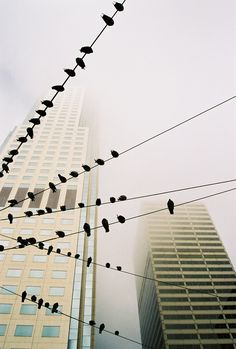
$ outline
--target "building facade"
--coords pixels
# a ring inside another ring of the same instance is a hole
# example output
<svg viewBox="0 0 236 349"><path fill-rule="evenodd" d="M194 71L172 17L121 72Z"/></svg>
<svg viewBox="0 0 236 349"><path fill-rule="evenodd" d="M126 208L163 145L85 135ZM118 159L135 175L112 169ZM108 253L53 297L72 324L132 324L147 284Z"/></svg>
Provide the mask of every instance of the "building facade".
<svg viewBox="0 0 236 349"><path fill-rule="evenodd" d="M95 269L93 263L89 267L82 260L91 257L94 262L96 258L96 232L94 230L89 238L83 233L45 242L45 246L53 245L53 252L48 256L46 250L42 250L33 245L20 249L7 250L0 253L1 263L0 276L1 280L0 297L0 349L27 349L31 348L44 349L89 349L94 348L94 328L85 324L95 317ZM14 199L18 201L27 197L27 192L39 192L48 187L48 182L59 183L58 173L68 178L71 171L82 172L81 165L90 161L91 154L90 129L82 110L83 102L83 94L80 89L70 89L56 98L54 107L48 111L46 116L41 119L41 124L34 129L34 138L23 144L10 167L10 172L0 179L0 209L8 205L8 200ZM90 172L70 180L57 187L57 191L48 190L35 197L35 201L27 200L0 212L0 219L6 218L9 212L14 216L13 224L9 224L7 220L1 222L0 235L0 244L7 248L17 245L15 240L19 235L23 238L35 237L37 241L43 241L56 236L55 232L59 230L68 234L82 230L85 222L89 223L92 227L96 226L96 207L78 209L78 202L82 202L86 205L95 203L97 192L97 176L96 169ZM28 120L36 116L32 111L22 124L13 131L3 145L1 151L1 159L12 149L16 148L19 143L15 140L20 136L25 136L26 128L30 125ZM26 300L23 304L19 296L25 289L29 298L34 295L53 305L55 301L59 303L59 312L54 314L49 310L44 308L38 309L36 304ZM35 211L46 208L59 209L58 213L33 216L28 218L24 214L25 210ZM76 210L59 211L64 204L68 208L77 207ZM79 260L74 258L75 254L80 254ZM71 257L62 255L71 252ZM61 253L55 253L56 249L61 249ZM60 311L65 314L72 317L64 316ZM17 219L16 216L25 216Z"/></svg>
<svg viewBox="0 0 236 349"><path fill-rule="evenodd" d="M145 223L140 231L137 239L136 260L136 271L140 274L145 275L147 279L139 279L137 283L139 315L142 343L156 349L231 349L236 348L236 277L235 272L218 234L204 205L200 204L189 204L176 207L174 215L170 215L168 210L147 216ZM145 212L156 210L158 205L152 203L145 206ZM152 281L147 278L158 279L158 281Z"/></svg>

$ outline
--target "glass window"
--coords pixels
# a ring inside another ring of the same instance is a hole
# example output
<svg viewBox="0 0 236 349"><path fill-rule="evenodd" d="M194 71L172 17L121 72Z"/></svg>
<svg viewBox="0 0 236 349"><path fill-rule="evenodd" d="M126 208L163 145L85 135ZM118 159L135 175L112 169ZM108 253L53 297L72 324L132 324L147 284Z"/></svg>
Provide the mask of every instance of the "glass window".
<svg viewBox="0 0 236 349"><path fill-rule="evenodd" d="M20 314L29 315L35 315L37 310L37 305L33 304L22 304L20 310Z"/></svg>
<svg viewBox="0 0 236 349"><path fill-rule="evenodd" d="M43 218L43 223L46 224L53 224L55 221L55 219L51 218L45 218L44 220Z"/></svg>
<svg viewBox="0 0 236 349"><path fill-rule="evenodd" d="M42 333L42 337L59 337L60 331L60 326L43 326Z"/></svg>
<svg viewBox="0 0 236 349"><path fill-rule="evenodd" d="M1 253L0 256L0 261L3 261L5 257L5 254Z"/></svg>
<svg viewBox="0 0 236 349"><path fill-rule="evenodd" d="M39 234L42 235L47 235L47 236L52 234L52 230L46 229L40 229L40 230Z"/></svg>
<svg viewBox="0 0 236 349"><path fill-rule="evenodd" d="M63 248L61 249L66 248L64 249L68 248L68 250L71 246L71 243L65 242L58 242L57 244L57 248Z"/></svg>
<svg viewBox="0 0 236 349"><path fill-rule="evenodd" d="M47 256L43 255L42 256L40 255L36 255L34 256L33 257L33 261L36 262L47 262Z"/></svg>
<svg viewBox="0 0 236 349"><path fill-rule="evenodd" d="M0 314L9 314L11 313L12 305L13 304L0 303Z"/></svg>
<svg viewBox="0 0 236 349"><path fill-rule="evenodd" d="M13 335L18 336L31 337L32 335L33 330L33 326L31 325L16 325L15 334Z"/></svg>
<svg viewBox="0 0 236 349"><path fill-rule="evenodd" d="M65 256L55 256L54 261L56 263L68 263L69 258Z"/></svg>
<svg viewBox="0 0 236 349"><path fill-rule="evenodd" d="M14 230L13 228L2 228L1 231L2 233L7 234L12 234Z"/></svg>
<svg viewBox="0 0 236 349"><path fill-rule="evenodd" d="M62 218L61 223L66 225L67 224L73 224L73 220L71 219L63 219Z"/></svg>
<svg viewBox="0 0 236 349"><path fill-rule="evenodd" d="M4 336L5 334L6 329L7 325L5 324L0 324L0 336Z"/></svg>
<svg viewBox="0 0 236 349"><path fill-rule="evenodd" d="M42 278L44 273L44 270L31 269L29 275L29 277Z"/></svg>
<svg viewBox="0 0 236 349"><path fill-rule="evenodd" d="M63 296L64 294L64 292L65 288L63 287L50 287L49 290L49 295L55 296L53 295L59 296Z"/></svg>
<svg viewBox="0 0 236 349"><path fill-rule="evenodd" d="M27 286L26 289L27 294L34 295L39 295L41 290L41 287L39 286Z"/></svg>
<svg viewBox="0 0 236 349"><path fill-rule="evenodd" d="M20 277L22 272L22 270L20 269L8 269L7 273L7 277Z"/></svg>
<svg viewBox="0 0 236 349"><path fill-rule="evenodd" d="M5 288L0 288L0 293L2 294L9 295L13 295L17 290L17 286L15 285L2 285L4 286L1 286Z"/></svg>
<svg viewBox="0 0 236 349"><path fill-rule="evenodd" d="M12 255L12 261L25 261L26 255L20 254L16 254Z"/></svg>
<svg viewBox="0 0 236 349"><path fill-rule="evenodd" d="M0 240L0 245L4 245L2 246L7 247L9 245L9 241L7 240Z"/></svg>
<svg viewBox="0 0 236 349"><path fill-rule="evenodd" d="M56 271L52 271L52 278L54 278L65 279L67 276L67 271L62 271L54 270Z"/></svg>

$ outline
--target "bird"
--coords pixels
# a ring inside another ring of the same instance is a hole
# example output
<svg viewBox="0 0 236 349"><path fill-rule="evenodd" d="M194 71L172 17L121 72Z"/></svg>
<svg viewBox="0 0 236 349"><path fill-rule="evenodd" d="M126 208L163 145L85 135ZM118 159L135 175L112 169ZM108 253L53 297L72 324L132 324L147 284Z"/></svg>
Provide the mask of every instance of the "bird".
<svg viewBox="0 0 236 349"><path fill-rule="evenodd" d="M82 208L85 206L84 203L78 203L78 205L81 209Z"/></svg>
<svg viewBox="0 0 236 349"><path fill-rule="evenodd" d="M87 235L88 238L91 234L91 229L89 224L88 223L84 223L84 224L83 228Z"/></svg>
<svg viewBox="0 0 236 349"><path fill-rule="evenodd" d="M29 198L33 201L35 201L35 196L33 192L28 192L27 194Z"/></svg>
<svg viewBox="0 0 236 349"><path fill-rule="evenodd" d="M115 332L115 335L119 336L117 335L119 335L119 331L117 329Z"/></svg>
<svg viewBox="0 0 236 349"><path fill-rule="evenodd" d="M53 304L51 312L54 313L54 312L58 312L58 309L57 309L59 305L57 301L56 303Z"/></svg>
<svg viewBox="0 0 236 349"><path fill-rule="evenodd" d="M103 333L101 332L105 329L105 325L103 322L99 327L99 334Z"/></svg>
<svg viewBox="0 0 236 349"><path fill-rule="evenodd" d="M46 209L47 213L52 213L52 208L48 207L44 208Z"/></svg>
<svg viewBox="0 0 236 349"><path fill-rule="evenodd" d="M56 231L55 233L59 236L57 237L64 238L65 237L65 233L62 231Z"/></svg>
<svg viewBox="0 0 236 349"><path fill-rule="evenodd" d="M110 201L111 203L115 203L116 201L115 197L110 197Z"/></svg>
<svg viewBox="0 0 236 349"><path fill-rule="evenodd" d="M53 193L57 191L55 184L51 182L49 182L49 188L51 189Z"/></svg>
<svg viewBox="0 0 236 349"><path fill-rule="evenodd" d="M102 199L98 198L96 200L96 205L99 206L101 205L101 200Z"/></svg>
<svg viewBox="0 0 236 349"><path fill-rule="evenodd" d="M53 107L53 102L49 100L44 100L40 102L42 103L42 104L49 108Z"/></svg>
<svg viewBox="0 0 236 349"><path fill-rule="evenodd" d="M36 110L36 113L40 115L42 117L46 116L46 111L44 110Z"/></svg>
<svg viewBox="0 0 236 349"><path fill-rule="evenodd" d="M82 165L82 168L87 172L89 172L91 170L90 166L86 165Z"/></svg>
<svg viewBox="0 0 236 349"><path fill-rule="evenodd" d="M4 251L4 246L2 245L0 245L0 252Z"/></svg>
<svg viewBox="0 0 236 349"><path fill-rule="evenodd" d="M105 230L105 232L109 232L109 224L107 219L105 218L102 219L102 224Z"/></svg>
<svg viewBox="0 0 236 349"><path fill-rule="evenodd" d="M19 137L17 140L18 142L25 143L27 142L27 137Z"/></svg>
<svg viewBox="0 0 236 349"><path fill-rule="evenodd" d="M114 4L113 2L113 4L117 11L123 11L124 9L124 7L122 3L115 2Z"/></svg>
<svg viewBox="0 0 236 349"><path fill-rule="evenodd" d="M67 179L63 176L60 174L58 174L59 179L61 182L62 183L66 183L67 181Z"/></svg>
<svg viewBox="0 0 236 349"><path fill-rule="evenodd" d="M2 171L0 171L0 177L3 177L4 176Z"/></svg>
<svg viewBox="0 0 236 349"><path fill-rule="evenodd" d="M92 257L88 257L87 262L87 267L89 267L92 261Z"/></svg>
<svg viewBox="0 0 236 349"><path fill-rule="evenodd" d="M61 249L59 248L57 248L56 253L60 254L61 253Z"/></svg>
<svg viewBox="0 0 236 349"><path fill-rule="evenodd" d="M85 46L81 48L80 51L82 53L89 54L93 53L93 51L92 47L88 46Z"/></svg>
<svg viewBox="0 0 236 349"><path fill-rule="evenodd" d="M85 69L85 64L83 60L83 59L78 57L77 59L76 57L76 62L78 66L82 69Z"/></svg>
<svg viewBox="0 0 236 349"><path fill-rule="evenodd" d="M120 266L118 266L116 267L118 271L122 271L122 267Z"/></svg>
<svg viewBox="0 0 236 349"><path fill-rule="evenodd" d="M35 302L37 301L37 297L34 295L32 295L31 298L32 301Z"/></svg>
<svg viewBox="0 0 236 349"><path fill-rule="evenodd" d="M18 201L15 199L10 199L11 200L8 200L9 205L10 203L10 207L13 207L18 204Z"/></svg>
<svg viewBox="0 0 236 349"><path fill-rule="evenodd" d="M51 251L52 253L53 247L51 244L48 248L47 255L50 255Z"/></svg>
<svg viewBox="0 0 236 349"><path fill-rule="evenodd" d="M60 85L54 85L56 86L52 86L52 89L57 91L58 92L63 92L65 90L64 86Z"/></svg>
<svg viewBox="0 0 236 349"><path fill-rule="evenodd" d="M74 258L77 259L79 259L80 255L81 254L75 254Z"/></svg>
<svg viewBox="0 0 236 349"><path fill-rule="evenodd" d="M60 206L61 211L66 211L66 207L67 206L64 205Z"/></svg>
<svg viewBox="0 0 236 349"><path fill-rule="evenodd" d="M38 309L40 309L43 304L43 300L41 297L38 301Z"/></svg>
<svg viewBox="0 0 236 349"><path fill-rule="evenodd" d="M110 26L114 25L114 21L112 17L111 19L111 17L104 14L103 13L102 18L106 24L106 25Z"/></svg>
<svg viewBox="0 0 236 349"><path fill-rule="evenodd" d="M19 153L17 149L14 149L10 150L8 154L11 155L15 156L16 155Z"/></svg>
<svg viewBox="0 0 236 349"><path fill-rule="evenodd" d="M38 118L33 118L28 121L30 122L34 125L39 125L40 123L40 119Z"/></svg>
<svg viewBox="0 0 236 349"><path fill-rule="evenodd" d="M50 305L49 302L45 302L44 306L47 308L49 308Z"/></svg>
<svg viewBox="0 0 236 349"><path fill-rule="evenodd" d="M127 200L127 197L125 195L121 195L118 199L118 201L123 201Z"/></svg>
<svg viewBox="0 0 236 349"><path fill-rule="evenodd" d="M9 173L9 168L7 164L5 163L2 164L2 169L7 173Z"/></svg>
<svg viewBox="0 0 236 349"><path fill-rule="evenodd" d="M90 326L92 326L96 325L96 322L94 320L90 320L89 323Z"/></svg>
<svg viewBox="0 0 236 349"><path fill-rule="evenodd" d="M8 163L12 163L13 161L14 160L10 157L5 157L1 160L7 162Z"/></svg>
<svg viewBox="0 0 236 349"><path fill-rule="evenodd" d="M71 252L67 252L67 256L70 257L71 257Z"/></svg>
<svg viewBox="0 0 236 349"><path fill-rule="evenodd" d="M27 292L25 291L23 291L21 297L22 298L22 302L24 302L27 296Z"/></svg>
<svg viewBox="0 0 236 349"><path fill-rule="evenodd" d="M31 238L27 238L26 241L30 242L28 243L32 245L36 243L37 242L35 238L33 237L29 237Z"/></svg>
<svg viewBox="0 0 236 349"><path fill-rule="evenodd" d="M34 136L33 132L33 128L29 127L26 129L27 133L32 140Z"/></svg>
<svg viewBox="0 0 236 349"><path fill-rule="evenodd" d="M104 160L103 160L99 158L99 159L94 160L96 164L97 163L98 165L102 165L101 166L105 164Z"/></svg>
<svg viewBox="0 0 236 349"><path fill-rule="evenodd" d="M117 151L113 150L111 150L111 155L115 158L116 158L120 155L119 154Z"/></svg>
<svg viewBox="0 0 236 349"><path fill-rule="evenodd" d="M125 220L126 220L124 216L118 215L117 214L117 218L119 222L123 224L124 222L125 224Z"/></svg>
<svg viewBox="0 0 236 349"><path fill-rule="evenodd" d="M73 77L76 75L75 71L71 69L64 69L65 73L69 74L68 75L68 76Z"/></svg>
<svg viewBox="0 0 236 349"><path fill-rule="evenodd" d="M75 178L78 177L78 172L74 171L71 171L70 174L70 176L75 177Z"/></svg>
<svg viewBox="0 0 236 349"><path fill-rule="evenodd" d="M110 268L110 263L106 263L105 267L106 265L106 268Z"/></svg>
<svg viewBox="0 0 236 349"><path fill-rule="evenodd" d="M29 217L33 216L33 212L31 211L26 211L24 212L27 217Z"/></svg>
<svg viewBox="0 0 236 349"><path fill-rule="evenodd" d="M43 242L39 242L38 245L39 249L44 249L44 243Z"/></svg>
<svg viewBox="0 0 236 349"><path fill-rule="evenodd" d="M45 213L46 212L42 209L38 209L40 210L37 210L38 215L44 215Z"/></svg>
<svg viewBox="0 0 236 349"><path fill-rule="evenodd" d="M167 203L168 211L169 209L170 214L174 214L174 203L170 198Z"/></svg>
<svg viewBox="0 0 236 349"><path fill-rule="evenodd" d="M11 225L13 221L13 216L10 212L8 215L8 219L10 223Z"/></svg>

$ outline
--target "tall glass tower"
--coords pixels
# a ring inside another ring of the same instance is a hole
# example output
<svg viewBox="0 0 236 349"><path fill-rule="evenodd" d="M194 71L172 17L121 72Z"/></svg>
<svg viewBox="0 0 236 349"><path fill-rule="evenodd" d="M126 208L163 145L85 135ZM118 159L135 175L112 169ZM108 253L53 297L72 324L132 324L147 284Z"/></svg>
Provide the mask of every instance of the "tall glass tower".
<svg viewBox="0 0 236 349"><path fill-rule="evenodd" d="M176 207L174 215L170 215L168 211L163 211L146 217L145 223L138 235L136 261L136 270L149 278L159 279L157 282L145 279L137 283L140 324L142 343L156 349L230 349L236 348L236 277L235 272L218 234L204 205L200 204L188 204L190 205ZM157 204L149 204L145 206L146 211L157 210Z"/></svg>
<svg viewBox="0 0 236 349"><path fill-rule="evenodd" d="M95 315L95 269L93 263L88 266L80 260L91 257L94 262L96 258L96 232L92 230L90 237L83 233L45 242L45 246L53 245L53 252L47 256L47 250L41 250L36 246L7 250L0 253L1 263L0 275L1 279L0 298L0 348L9 349L27 349L31 348L44 349L87 349L94 348L94 335L92 326L86 325ZM48 187L48 182L59 183L58 173L68 178L71 171L82 172L81 165L90 161L92 147L90 140L91 129L86 121L86 110L82 110L83 104L83 94L81 90L70 88L57 97L54 107L41 120L41 124L34 129L34 138L23 145L10 167L10 172L0 179L0 208L7 206L10 199L20 200L26 197L28 192L37 193ZM92 227L96 226L96 207L67 210L76 206L82 201L85 205L95 204L97 192L97 175L95 167L91 172L72 179L58 186L55 193L48 190L35 197L35 201L27 200L0 213L0 219L6 218L9 212L15 217L24 215L23 218L14 219L12 225L6 220L1 222L0 233L5 236L0 236L0 244L7 248L18 245L15 240L19 235L23 238L35 237L38 242L57 236L55 232L59 230L68 234L82 230L85 222L89 223ZM15 140L20 136L25 136L26 129L29 125L29 119L35 117L35 113L31 111L21 126L15 128L3 145L1 151L1 158L5 157L9 150L16 148L19 143ZM42 308L38 309L36 304L26 300L23 304L20 297L13 293L20 295L25 289L29 298L34 295L53 305L55 301L59 303L59 313L53 313L48 309ZM58 213L39 215L27 218L23 212L30 210L36 213L39 208L45 210L45 207L59 209ZM67 211L62 211L60 207L65 205ZM74 318L61 315L60 311ZM77 254L81 255L79 259L73 258ZM61 249L61 253L56 253L57 249ZM67 256L67 252L71 252L71 257Z"/></svg>

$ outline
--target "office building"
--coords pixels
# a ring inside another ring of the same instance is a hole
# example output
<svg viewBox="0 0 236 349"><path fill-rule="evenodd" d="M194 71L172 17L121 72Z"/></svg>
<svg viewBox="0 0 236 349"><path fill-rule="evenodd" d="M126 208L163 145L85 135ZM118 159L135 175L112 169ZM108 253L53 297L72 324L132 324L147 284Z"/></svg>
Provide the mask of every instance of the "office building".
<svg viewBox="0 0 236 349"><path fill-rule="evenodd" d="M88 323L95 315L95 269L93 263L89 267L80 260L90 257L96 261L96 232L92 230L90 237L83 233L45 242L45 246L53 245L53 252L47 256L47 251L31 246L0 252L1 264L0 275L1 279L0 298L0 348L5 349L90 349L94 348L94 328L83 323ZM54 105L41 120L41 124L34 128L34 138L23 144L10 167L10 172L0 179L0 207L5 207L10 199L20 200L26 197L28 192L37 193L48 187L48 182L59 183L58 173L68 178L71 171L82 172L81 164L90 163L90 156L94 159L90 137L91 129L87 120L86 110L83 109L83 94L81 90L70 88L56 97ZM85 222L89 223L92 227L96 226L96 207L78 209L78 203L82 201L85 205L95 203L97 192L97 174L95 170L68 181L57 187L57 191L48 190L35 197L35 201L27 200L20 203L16 206L0 212L0 219L6 218L9 212L15 217L11 225L8 221L1 221L0 236L0 244L7 248L17 245L15 240L19 235L23 238L35 237L38 242L58 236L54 233L59 230L68 234L82 230ZM33 110L21 125L12 132L4 143L1 150L1 158L18 145L17 138L26 134L26 129L30 124L28 120L36 116ZM37 305L27 300L23 303L15 293L20 295L25 289L29 298L34 295L51 304L59 302L59 312L52 314L50 310L43 308L37 310ZM51 214L39 215L27 218L23 212L30 210L35 212L48 206L61 212ZM59 211L64 204L68 208L77 207L76 210ZM71 258L62 255L71 252ZM80 254L79 260L74 258L75 254ZM61 250L61 254L56 253L57 248ZM60 311L74 318L62 315ZM39 102L34 109L39 109ZM23 218L15 218L23 215Z"/></svg>
<svg viewBox="0 0 236 349"><path fill-rule="evenodd" d="M168 210L156 213L148 216L138 234L136 256L136 269L138 273L150 278L159 279L155 282L147 279L139 279L137 283L139 315L142 343L156 349L231 349L236 348L236 277L235 272L218 234L204 205L196 203L175 207L175 213L171 216ZM145 205L144 212L156 210L158 205L153 203ZM160 208L167 207L164 203Z"/></svg>

